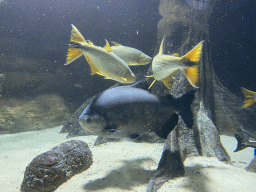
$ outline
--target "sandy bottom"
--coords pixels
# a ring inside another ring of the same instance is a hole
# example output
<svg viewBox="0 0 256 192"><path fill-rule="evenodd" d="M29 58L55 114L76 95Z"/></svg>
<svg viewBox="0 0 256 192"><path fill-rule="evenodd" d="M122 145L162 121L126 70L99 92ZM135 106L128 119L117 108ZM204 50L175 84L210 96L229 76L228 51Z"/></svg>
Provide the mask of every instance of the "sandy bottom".
<svg viewBox="0 0 256 192"><path fill-rule="evenodd" d="M38 155L65 141L74 139L84 141L88 143L93 155L93 165L86 171L73 177L57 189L56 192L109 191L113 192L124 191L145 191L149 179L152 175L157 166L162 153L163 144L145 144L129 142L111 143L103 144L99 146L93 147L96 136L85 136L66 139L66 134L59 134L61 127L40 131L29 132L6 135L0 135L0 191L11 192L19 191L20 186L22 182L26 166ZM255 191L255 187L256 173L247 172L244 168L248 165L253 158L254 149L250 148L237 153L233 153L236 147L236 142L235 138L225 136L221 137L222 142L232 159L234 165L231 165L220 162L215 158L198 157L192 158L188 158L185 162L185 176L171 180L163 185L158 191L163 192L172 190L177 192L182 191L197 191L210 192L223 191L227 192L232 191L244 191L251 192Z"/></svg>

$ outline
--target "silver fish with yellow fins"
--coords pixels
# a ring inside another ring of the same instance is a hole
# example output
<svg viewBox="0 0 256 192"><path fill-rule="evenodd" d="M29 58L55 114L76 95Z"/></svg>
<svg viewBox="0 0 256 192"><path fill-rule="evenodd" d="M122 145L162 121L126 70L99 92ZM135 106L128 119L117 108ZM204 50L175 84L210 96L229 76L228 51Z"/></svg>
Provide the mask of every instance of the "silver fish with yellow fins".
<svg viewBox="0 0 256 192"><path fill-rule="evenodd" d="M130 47L124 46L115 42L112 41L113 45L111 48L113 52L114 53L123 60L126 64L130 66L131 65L145 65L151 62L152 58L141 51L137 49Z"/></svg>
<svg viewBox="0 0 256 192"><path fill-rule="evenodd" d="M255 103L256 101L256 92L251 91L244 88L241 88L245 98L244 103L242 107L243 108L245 108Z"/></svg>
<svg viewBox="0 0 256 192"><path fill-rule="evenodd" d="M201 55L202 45L203 47L203 41L202 41L196 45L193 49L183 56L180 57L179 54L175 53L174 55L169 55L163 54L163 49L164 37L163 39L160 46L159 53L153 58L152 65L152 70L154 79L155 79L150 86L151 87L156 80L161 81L162 81L167 88L170 89L170 82L175 74L179 71L177 70L182 70L186 76L186 77L190 83L193 87L198 88L199 73L199 69L198 68Z"/></svg>
<svg viewBox="0 0 256 192"><path fill-rule="evenodd" d="M113 53L109 44L106 39L106 44L104 48L93 45L90 41L87 42L78 30L73 24L72 26L71 37L65 66L69 64L81 56L84 55L91 69L91 75L94 75L96 73L103 76L107 79L111 79L119 82L126 83L131 83L135 82L136 77L125 62Z"/></svg>

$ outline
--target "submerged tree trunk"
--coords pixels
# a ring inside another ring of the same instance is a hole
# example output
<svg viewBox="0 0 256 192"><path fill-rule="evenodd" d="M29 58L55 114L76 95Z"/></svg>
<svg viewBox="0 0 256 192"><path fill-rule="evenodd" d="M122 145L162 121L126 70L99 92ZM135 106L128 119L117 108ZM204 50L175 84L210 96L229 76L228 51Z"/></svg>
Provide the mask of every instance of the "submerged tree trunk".
<svg viewBox="0 0 256 192"><path fill-rule="evenodd" d="M158 53L158 49L161 41L164 36L166 37L165 54L171 54L178 53L184 55L194 47L200 41L205 40L203 44L203 54L200 63L200 79L199 88L196 94L195 100L191 106L193 111L194 121L193 130L188 130L180 117L175 133L180 138L177 140L167 140L160 162L168 162L166 154L166 150L172 151L176 150L179 145L180 156L182 160L189 156L199 155L203 156L216 157L220 160L230 162L230 158L220 142L220 134L232 136L237 133L247 141L250 139L256 139L256 118L255 120L256 111L254 107L241 109L243 102L224 87L217 78L214 72L211 57L208 21L212 12L216 0L203 0L199 1L185 0L160 0L159 12L163 17L158 24L158 40L155 55ZM185 76L182 72L178 72L175 76L170 90L166 89L162 82L158 82L153 87L153 92L164 95L168 93L172 94L176 98L193 88L188 82ZM166 170L167 167L159 163L157 172L159 176L154 175L151 179L151 182L148 187L148 191L156 191L161 183L173 178L170 173L176 172L175 165L169 166L170 170ZM181 168L180 174L181 176L183 171ZM181 165L179 162L176 167ZM149 74L152 72L149 69ZM147 80L152 82L152 79Z"/></svg>

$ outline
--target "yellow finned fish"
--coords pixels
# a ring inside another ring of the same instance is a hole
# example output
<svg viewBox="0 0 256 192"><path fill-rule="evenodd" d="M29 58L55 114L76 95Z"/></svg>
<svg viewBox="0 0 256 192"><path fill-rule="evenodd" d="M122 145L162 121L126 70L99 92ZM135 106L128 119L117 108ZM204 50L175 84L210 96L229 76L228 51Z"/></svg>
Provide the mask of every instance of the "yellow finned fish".
<svg viewBox="0 0 256 192"><path fill-rule="evenodd" d="M104 48L93 45L93 43L89 41L85 41L85 40L81 34L73 24L72 26L71 37L66 62L65 66L69 64L81 56L84 55L91 69L91 75L94 75L96 73L103 76L107 79L115 80L119 82L126 83L131 83L135 82L136 78L132 71L130 69L125 62L113 53L109 44L106 39L106 44Z"/></svg>
<svg viewBox="0 0 256 192"><path fill-rule="evenodd" d="M181 57L176 53L172 55L169 55L163 54L163 49L164 37L163 39L160 46L159 53L153 58L152 65L152 70L154 79L155 79L149 88L151 87L156 80L161 81L163 82L165 86L169 89L171 88L170 82L178 70L182 70L185 74L188 80L192 86L198 88L199 72L199 71L198 67L201 55L202 45L203 47L203 41L202 41L195 46L192 50L185 55Z"/></svg>
<svg viewBox="0 0 256 192"><path fill-rule="evenodd" d="M151 57L145 54L141 51L134 48L129 47L121 45L121 44L116 43L112 41L113 45L111 48L114 54L115 54L119 57L128 65L145 65L149 63L152 59Z"/></svg>
<svg viewBox="0 0 256 192"><path fill-rule="evenodd" d="M243 88L241 88L245 98L244 103L245 104L241 107L244 108L245 108L255 103L256 101L256 92L251 91L246 89L242 87Z"/></svg>

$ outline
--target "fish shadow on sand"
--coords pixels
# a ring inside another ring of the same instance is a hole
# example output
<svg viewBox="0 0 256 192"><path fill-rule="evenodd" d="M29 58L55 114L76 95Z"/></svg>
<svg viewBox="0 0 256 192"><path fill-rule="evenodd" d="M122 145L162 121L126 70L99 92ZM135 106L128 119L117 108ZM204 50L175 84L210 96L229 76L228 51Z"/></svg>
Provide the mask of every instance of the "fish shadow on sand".
<svg viewBox="0 0 256 192"><path fill-rule="evenodd" d="M145 184L149 184L148 183L152 175L154 174L155 170L150 170L144 169L142 165L147 162L154 161L150 158L144 158L140 159L123 161L123 165L117 169L111 171L108 175L103 178L92 181L91 182L84 185L83 188L86 191L93 191L100 190L108 188L118 188L124 190L130 190L134 187L132 186L137 186Z"/></svg>

